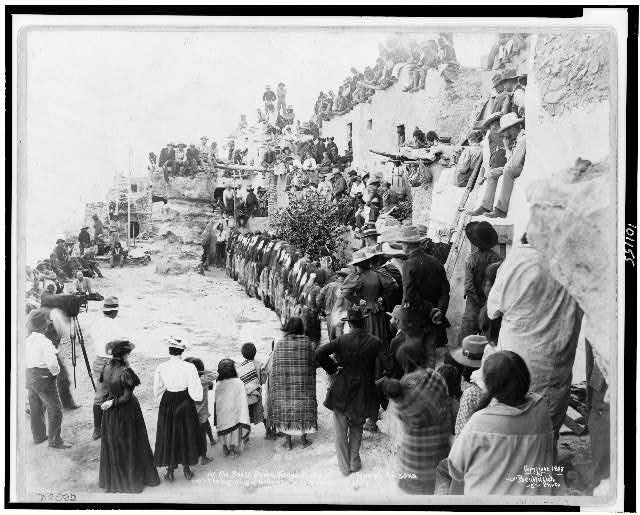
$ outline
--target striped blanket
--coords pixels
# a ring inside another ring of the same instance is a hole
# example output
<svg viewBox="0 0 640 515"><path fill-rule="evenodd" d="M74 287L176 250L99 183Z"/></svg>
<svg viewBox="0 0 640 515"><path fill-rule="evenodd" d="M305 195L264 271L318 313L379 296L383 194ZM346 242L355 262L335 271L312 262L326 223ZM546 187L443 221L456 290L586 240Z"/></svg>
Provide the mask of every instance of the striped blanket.
<svg viewBox="0 0 640 515"><path fill-rule="evenodd" d="M436 372L431 369L419 369L402 377L403 396L397 405L399 417L402 421L404 429L399 460L401 477L399 481L400 488L409 493L424 494L433 494L435 489L436 469L440 461L447 457L450 448L449 439L451 432L451 420L450 401L444 379Z"/></svg>
<svg viewBox="0 0 640 515"><path fill-rule="evenodd" d="M272 362L268 385L267 424L276 431L291 435L314 433L317 429L316 371L314 353L314 344L307 337L295 335L288 335L276 343L272 356Z"/></svg>

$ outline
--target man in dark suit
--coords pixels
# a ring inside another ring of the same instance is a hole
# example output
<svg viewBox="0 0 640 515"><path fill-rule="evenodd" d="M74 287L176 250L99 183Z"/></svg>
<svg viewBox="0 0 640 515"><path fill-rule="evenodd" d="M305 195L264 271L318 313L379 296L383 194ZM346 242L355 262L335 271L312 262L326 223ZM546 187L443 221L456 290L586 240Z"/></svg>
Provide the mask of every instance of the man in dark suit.
<svg viewBox="0 0 640 515"><path fill-rule="evenodd" d="M257 196L255 195L253 186L248 186L247 189L248 192L245 201L245 206L246 210L247 218L250 218L256 215L259 208L259 202Z"/></svg>
<svg viewBox="0 0 640 515"><path fill-rule="evenodd" d="M377 416L379 401L375 385L376 367L376 359L379 359L385 371L392 369L390 359L381 340L365 331L365 321L366 315L360 307L355 306L348 310L346 318L341 319L350 322L351 332L320 346L316 351L316 360L332 378L324 405L333 412L336 435L336 449L340 471L346 476L361 469L360 448L364 424L367 418Z"/></svg>
<svg viewBox="0 0 640 515"><path fill-rule="evenodd" d="M426 367L435 369L436 349L436 343L439 332L450 325L445 317L449 302L450 285L443 265L435 258L427 254L419 244L426 238L415 226L403 227L396 241L402 244L403 250L408 256L402 266L403 290L402 310L400 314L399 327L406 335L407 343L422 342L426 353Z"/></svg>
<svg viewBox="0 0 640 515"><path fill-rule="evenodd" d="M175 152L173 143L169 143L166 147L162 148L158 161L158 166L162 167L169 161L175 160Z"/></svg>
<svg viewBox="0 0 640 515"><path fill-rule="evenodd" d="M315 146L314 157L316 161L317 164L320 164L322 162L326 148L323 139L318 137L315 142Z"/></svg>

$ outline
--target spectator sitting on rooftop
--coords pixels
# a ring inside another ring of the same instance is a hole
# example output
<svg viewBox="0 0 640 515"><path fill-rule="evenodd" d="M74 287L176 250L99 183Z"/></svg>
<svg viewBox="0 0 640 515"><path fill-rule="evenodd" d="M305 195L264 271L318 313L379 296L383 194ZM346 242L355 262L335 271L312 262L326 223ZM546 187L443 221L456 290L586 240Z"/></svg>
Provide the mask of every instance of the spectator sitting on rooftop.
<svg viewBox="0 0 640 515"><path fill-rule="evenodd" d="M427 148L434 146L440 144L440 140L436 132L432 130L431 130L427 132L426 137Z"/></svg>
<svg viewBox="0 0 640 515"><path fill-rule="evenodd" d="M418 127L417 126L413 133L413 140L414 138L413 145L417 148L425 148L428 146L425 133Z"/></svg>
<svg viewBox="0 0 640 515"><path fill-rule="evenodd" d="M276 112L278 115L282 112L283 115L286 110L286 87L284 83L280 81L277 88L277 99Z"/></svg>
<svg viewBox="0 0 640 515"><path fill-rule="evenodd" d="M349 104L348 100L344 95L344 87L340 86L338 89L338 95L336 96L333 108L333 114L340 115L345 114L349 108Z"/></svg>
<svg viewBox="0 0 640 515"><path fill-rule="evenodd" d="M268 121L275 112L275 108L274 104L277 98L275 93L271 89L271 85L265 85L265 91L263 95L263 99L265 112Z"/></svg>
<svg viewBox="0 0 640 515"><path fill-rule="evenodd" d="M338 148L335 142L334 141L334 136L330 137L329 136L326 146L327 151L332 162L333 163L337 162L339 157L339 153Z"/></svg>

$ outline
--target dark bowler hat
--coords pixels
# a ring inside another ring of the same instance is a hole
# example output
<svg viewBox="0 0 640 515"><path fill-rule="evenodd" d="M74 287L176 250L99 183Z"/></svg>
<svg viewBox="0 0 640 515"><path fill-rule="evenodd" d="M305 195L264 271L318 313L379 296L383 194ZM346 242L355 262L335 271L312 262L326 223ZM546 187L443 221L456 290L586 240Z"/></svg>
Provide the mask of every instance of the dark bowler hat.
<svg viewBox="0 0 640 515"><path fill-rule="evenodd" d="M360 321L366 319L370 314L363 309L356 305L355 305L348 309L346 317L344 317L340 320L345 321Z"/></svg>
<svg viewBox="0 0 640 515"><path fill-rule="evenodd" d="M476 247L483 249L489 249L494 247L498 242L498 234L490 223L486 221L474 221L467 224L465 228L465 232L470 242Z"/></svg>
<svg viewBox="0 0 640 515"><path fill-rule="evenodd" d="M483 353L488 341L485 336L477 335L469 335L463 339L462 346L451 353L451 357L457 362L464 366L477 369L481 367Z"/></svg>
<svg viewBox="0 0 640 515"><path fill-rule="evenodd" d="M59 238L56 240L56 244L63 243L65 243L65 240L60 238Z"/></svg>
<svg viewBox="0 0 640 515"><path fill-rule="evenodd" d="M116 311L119 307L119 303L118 298L114 296L109 296L111 297L107 297L104 301L103 308L103 312Z"/></svg>

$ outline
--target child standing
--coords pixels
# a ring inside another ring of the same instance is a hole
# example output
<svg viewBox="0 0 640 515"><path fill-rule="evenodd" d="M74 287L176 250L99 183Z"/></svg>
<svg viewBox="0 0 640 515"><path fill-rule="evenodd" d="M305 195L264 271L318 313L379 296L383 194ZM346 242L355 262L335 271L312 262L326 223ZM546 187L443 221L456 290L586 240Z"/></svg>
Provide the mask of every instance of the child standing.
<svg viewBox="0 0 640 515"><path fill-rule="evenodd" d="M193 363L197 370L199 375L203 390L203 400L195 403L200 425L200 429L201 447L204 453L201 457L201 464L203 465L212 461L212 459L206 456L206 442L208 437L210 445L215 445L211 426L209 421L210 413L208 407L208 391L213 390L213 382L216 378L217 374L214 372L206 371L202 360L195 357L188 357L183 360Z"/></svg>
<svg viewBox="0 0 640 515"><path fill-rule="evenodd" d="M214 420L218 434L223 440L223 456L236 455L241 452L242 443L248 436L251 431L246 391L243 382L238 378L234 361L230 359L224 359L219 362L218 369L218 375L215 393L215 416Z"/></svg>
<svg viewBox="0 0 640 515"><path fill-rule="evenodd" d="M255 360L256 348L253 343L245 343L241 348L241 353L244 359L240 364L236 364L236 370L239 378L243 381L246 391L249 414L251 424L258 424L263 423L268 437L269 435L263 409L262 392L262 384L264 384L266 379L266 375L263 370L261 363Z"/></svg>

